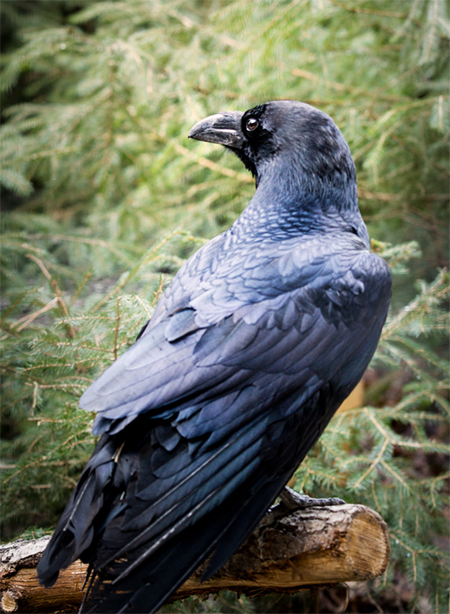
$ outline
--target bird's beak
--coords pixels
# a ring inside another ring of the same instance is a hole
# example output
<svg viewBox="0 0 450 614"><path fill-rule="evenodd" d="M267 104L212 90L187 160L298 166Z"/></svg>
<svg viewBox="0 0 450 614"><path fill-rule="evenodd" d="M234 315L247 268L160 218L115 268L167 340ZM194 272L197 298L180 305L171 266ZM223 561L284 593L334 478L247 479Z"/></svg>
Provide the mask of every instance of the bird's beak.
<svg viewBox="0 0 450 614"><path fill-rule="evenodd" d="M188 138L192 138L197 140L219 144L235 149L240 149L244 142L244 137L241 128L241 120L244 113L237 111L227 112L215 114L200 121L193 126L188 135Z"/></svg>

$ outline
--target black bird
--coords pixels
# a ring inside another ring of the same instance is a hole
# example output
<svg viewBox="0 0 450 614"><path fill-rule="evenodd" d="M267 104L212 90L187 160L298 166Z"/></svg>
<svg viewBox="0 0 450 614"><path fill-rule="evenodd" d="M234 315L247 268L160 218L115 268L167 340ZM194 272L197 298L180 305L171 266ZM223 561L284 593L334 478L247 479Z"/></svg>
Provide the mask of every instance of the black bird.
<svg viewBox="0 0 450 614"><path fill-rule="evenodd" d="M330 117L305 103L276 100L244 112L222 112L198 122L189 133L190 138L221 144L233 151L255 176L257 189L246 209L231 227L201 248L179 271L135 343L82 395L80 407L97 413L93 431L100 438L39 565L38 572L41 584L52 586L61 570L78 558L90 564L92 579L85 608L89 612L155 612L209 554L206 579L222 566L255 527L323 431L337 408L359 381L374 352L387 314L391 288L390 270L384 261L370 252L368 234L358 208L355 171L348 144Z"/></svg>

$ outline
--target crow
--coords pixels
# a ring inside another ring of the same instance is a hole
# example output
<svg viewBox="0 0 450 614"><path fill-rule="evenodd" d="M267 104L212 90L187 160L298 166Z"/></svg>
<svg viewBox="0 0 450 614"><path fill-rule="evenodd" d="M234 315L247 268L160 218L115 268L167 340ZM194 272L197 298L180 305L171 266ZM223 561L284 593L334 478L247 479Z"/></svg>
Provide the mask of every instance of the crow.
<svg viewBox="0 0 450 614"><path fill-rule="evenodd" d="M188 137L222 145L236 154L255 177L257 191L235 224L199 249L179 270L134 344L101 375L81 397L80 407L97 413L92 433L100 437L38 566L39 582L52 587L60 571L78 558L89 564L90 579L84 609L88 612L156 612L200 564L208 558L203 578L209 578L227 561L263 517L341 404L361 378L377 346L390 301L391 277L388 265L370 250L368 233L358 208L355 168L345 138L329 116L308 104L287 100L264 103L243 113L235 111L215 114L195 124Z"/></svg>

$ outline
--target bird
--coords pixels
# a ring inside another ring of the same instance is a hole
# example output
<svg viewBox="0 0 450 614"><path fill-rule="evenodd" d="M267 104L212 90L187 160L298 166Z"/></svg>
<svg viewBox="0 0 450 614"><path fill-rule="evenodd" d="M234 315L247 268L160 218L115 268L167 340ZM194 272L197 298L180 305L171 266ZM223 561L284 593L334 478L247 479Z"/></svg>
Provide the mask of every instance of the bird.
<svg viewBox="0 0 450 614"><path fill-rule="evenodd" d="M221 145L238 156L255 178L255 194L236 221L224 232L209 241L185 262L163 295L137 339L83 394L80 407L96 413L93 432L99 439L38 566L39 582L46 587L54 585L60 571L79 558L89 564L87 597L82 607L85 612L156 612L205 560L204 580L210 577L229 559L264 516L329 423L335 411L360 380L377 347L391 298L391 272L385 260L371 252L368 232L358 207L356 173L348 143L330 116L307 103L279 99L247 110L216 113L196 123L187 135L192 139Z"/></svg>

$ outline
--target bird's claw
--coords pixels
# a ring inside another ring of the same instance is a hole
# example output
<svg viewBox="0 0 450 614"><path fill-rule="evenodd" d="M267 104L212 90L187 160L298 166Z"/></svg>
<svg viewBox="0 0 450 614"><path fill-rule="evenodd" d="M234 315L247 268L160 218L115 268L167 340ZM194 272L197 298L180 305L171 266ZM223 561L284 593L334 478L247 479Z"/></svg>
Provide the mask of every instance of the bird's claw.
<svg viewBox="0 0 450 614"><path fill-rule="evenodd" d="M321 507L345 504L345 501L336 497L316 499L303 494L301 494L286 486L280 494L280 499L284 506L293 511L315 507Z"/></svg>

